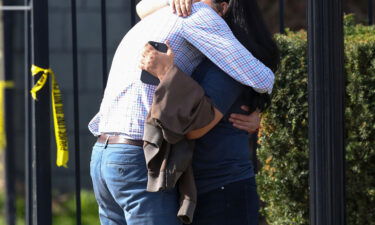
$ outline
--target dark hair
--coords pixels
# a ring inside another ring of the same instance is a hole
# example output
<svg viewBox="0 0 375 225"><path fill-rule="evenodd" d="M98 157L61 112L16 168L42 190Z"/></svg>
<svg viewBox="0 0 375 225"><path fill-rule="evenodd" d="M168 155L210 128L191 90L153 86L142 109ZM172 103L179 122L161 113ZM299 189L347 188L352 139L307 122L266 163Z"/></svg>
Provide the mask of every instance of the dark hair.
<svg viewBox="0 0 375 225"><path fill-rule="evenodd" d="M272 36L265 23L260 9L256 0L213 0L214 3L218 3L227 2L229 5L228 10L224 17L225 20L231 29L236 38L260 61L274 72L277 70L279 62L279 50ZM261 98L256 100L259 109L264 110L270 103L270 96L267 94L260 94L254 91L255 98Z"/></svg>

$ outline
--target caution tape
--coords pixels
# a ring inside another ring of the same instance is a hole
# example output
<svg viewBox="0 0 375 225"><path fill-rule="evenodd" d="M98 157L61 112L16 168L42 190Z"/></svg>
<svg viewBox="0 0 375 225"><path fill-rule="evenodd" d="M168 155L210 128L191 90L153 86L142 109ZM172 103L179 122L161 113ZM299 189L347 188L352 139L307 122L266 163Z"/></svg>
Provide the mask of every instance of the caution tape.
<svg viewBox="0 0 375 225"><path fill-rule="evenodd" d="M52 107L54 126L55 137L56 141L57 149L57 157L56 162L57 166L61 167L62 166L67 167L67 163L69 158L68 148L67 133L65 122L65 118L63 108L62 98L60 89L55 79L55 75L51 69L44 69L34 65L32 65L31 71L33 76L38 75L36 74L43 73L39 79L31 90L31 94L34 100L37 100L37 92L41 90L44 86L49 76L51 76L52 82L52 89L51 93Z"/></svg>
<svg viewBox="0 0 375 225"><path fill-rule="evenodd" d="M6 133L5 120L5 115L4 110L5 104L4 99L5 89L14 87L14 83L11 81L0 81L0 149L5 149L7 145Z"/></svg>

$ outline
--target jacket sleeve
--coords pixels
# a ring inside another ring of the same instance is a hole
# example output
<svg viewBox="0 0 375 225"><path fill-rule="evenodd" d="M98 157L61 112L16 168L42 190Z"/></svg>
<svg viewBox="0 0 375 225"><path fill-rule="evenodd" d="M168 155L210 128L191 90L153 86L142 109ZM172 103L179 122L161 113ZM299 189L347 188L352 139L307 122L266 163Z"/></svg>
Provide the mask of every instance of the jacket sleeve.
<svg viewBox="0 0 375 225"><path fill-rule="evenodd" d="M190 131L201 128L209 124L214 118L214 109L213 105L205 95L204 91L200 85L189 76L185 74L176 67L173 67L166 75L157 88L155 93L149 119L154 120L157 124L163 128L164 137L169 143L173 144L179 141L186 134Z"/></svg>
<svg viewBox="0 0 375 225"><path fill-rule="evenodd" d="M184 223L188 224L192 222L196 201L196 191L191 164L194 146L194 141L189 141L185 139L185 134L192 130L203 127L212 121L214 117L214 110L213 106L205 95L203 90L198 83L194 81L191 77L175 68L168 72L157 88L154 97L152 106L147 118L144 137L145 143L144 150L148 172L148 183L147 190L156 191L168 189L174 187L177 181L179 181L180 203L180 208L178 212L178 216Z"/></svg>

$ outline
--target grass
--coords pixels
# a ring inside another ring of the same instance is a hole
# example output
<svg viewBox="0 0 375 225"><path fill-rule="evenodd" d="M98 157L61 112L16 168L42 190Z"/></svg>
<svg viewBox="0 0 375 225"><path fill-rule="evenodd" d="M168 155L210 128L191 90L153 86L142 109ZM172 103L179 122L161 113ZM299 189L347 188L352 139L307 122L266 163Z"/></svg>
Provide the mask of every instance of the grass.
<svg viewBox="0 0 375 225"><path fill-rule="evenodd" d="M76 219L75 194L61 194L53 193L52 208L53 218L52 225L72 225L76 224ZM98 208L93 192L86 190L81 190L81 195L82 225L95 225L100 224L98 214ZM16 201L17 216L16 225L25 225L25 202L24 198L18 197ZM0 209L1 213L0 218L0 225L6 225L5 218L5 211L4 202L5 204L4 194L0 194Z"/></svg>

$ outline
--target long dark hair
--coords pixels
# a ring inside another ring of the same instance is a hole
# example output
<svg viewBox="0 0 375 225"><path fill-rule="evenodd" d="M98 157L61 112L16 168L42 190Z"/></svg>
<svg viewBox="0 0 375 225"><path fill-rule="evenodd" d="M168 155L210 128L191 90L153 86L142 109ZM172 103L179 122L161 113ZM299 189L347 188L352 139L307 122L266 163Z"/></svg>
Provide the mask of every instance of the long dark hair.
<svg viewBox="0 0 375 225"><path fill-rule="evenodd" d="M279 62L279 50L272 36L265 23L260 9L257 0L213 0L214 3L218 3L227 2L229 5L228 10L224 17L225 20L231 29L236 38L259 60L274 72L277 70ZM254 92L256 98L254 99L257 106L261 111L267 108L270 103L270 98L268 94L261 94Z"/></svg>

